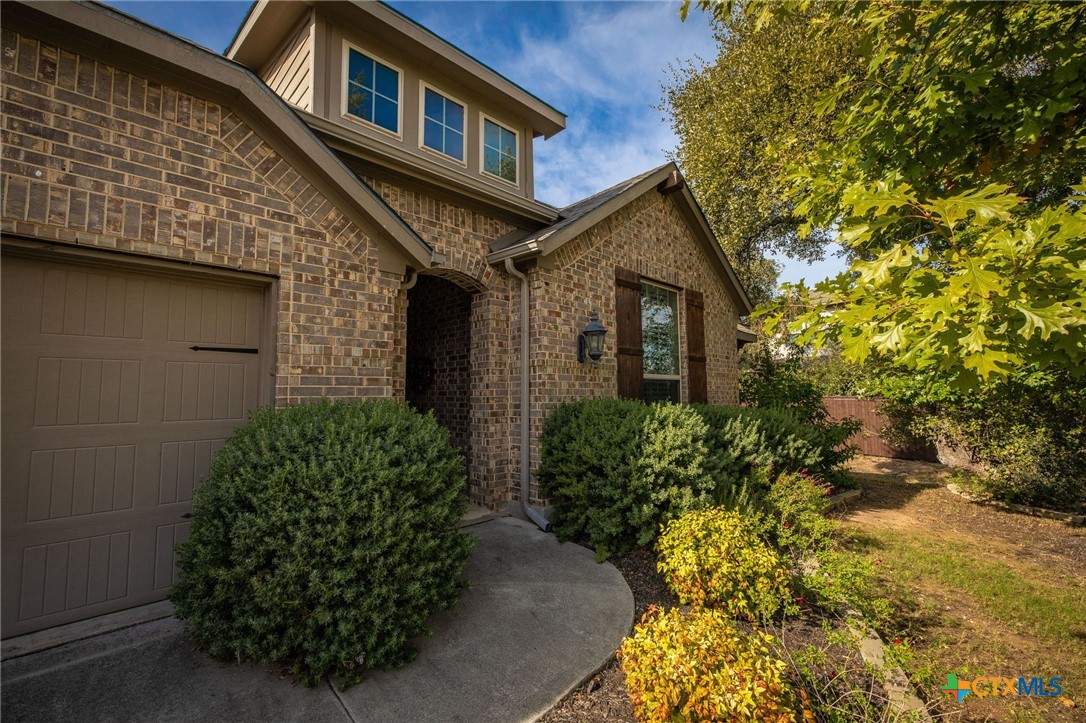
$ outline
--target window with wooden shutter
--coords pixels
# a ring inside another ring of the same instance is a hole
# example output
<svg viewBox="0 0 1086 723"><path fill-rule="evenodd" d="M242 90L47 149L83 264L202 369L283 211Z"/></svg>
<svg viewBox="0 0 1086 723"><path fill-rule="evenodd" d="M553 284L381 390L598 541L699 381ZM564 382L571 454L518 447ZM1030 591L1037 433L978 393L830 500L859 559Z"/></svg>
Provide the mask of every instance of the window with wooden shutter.
<svg viewBox="0 0 1086 723"><path fill-rule="evenodd" d="M641 320L641 276L636 272L616 267L616 328L618 396L621 398L642 399L643 365L643 354Z"/></svg>
<svg viewBox="0 0 1086 723"><path fill-rule="evenodd" d="M691 290L685 290L687 332L686 336L687 346L688 377L689 403L708 403L704 327L704 304L703 295L699 292Z"/></svg>

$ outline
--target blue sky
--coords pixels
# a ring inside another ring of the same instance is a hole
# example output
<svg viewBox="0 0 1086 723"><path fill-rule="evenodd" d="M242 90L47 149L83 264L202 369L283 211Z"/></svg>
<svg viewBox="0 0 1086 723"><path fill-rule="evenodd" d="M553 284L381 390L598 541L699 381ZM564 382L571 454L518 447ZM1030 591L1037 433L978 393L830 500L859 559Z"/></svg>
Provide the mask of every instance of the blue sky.
<svg viewBox="0 0 1086 723"><path fill-rule="evenodd" d="M678 20L679 1L587 2L576 0L537 2L394 0L391 6L488 65L568 115L567 129L548 141L535 140L536 198L560 207L662 164L677 141L658 106L661 98L661 84L669 78L668 67L694 59L710 60L716 52L707 18L694 11L685 23ZM219 0L200 2L110 2L114 7L216 51L223 51L247 12L250 2ZM813 266L783 258L784 271L780 280L820 279L843 268L836 258Z"/></svg>

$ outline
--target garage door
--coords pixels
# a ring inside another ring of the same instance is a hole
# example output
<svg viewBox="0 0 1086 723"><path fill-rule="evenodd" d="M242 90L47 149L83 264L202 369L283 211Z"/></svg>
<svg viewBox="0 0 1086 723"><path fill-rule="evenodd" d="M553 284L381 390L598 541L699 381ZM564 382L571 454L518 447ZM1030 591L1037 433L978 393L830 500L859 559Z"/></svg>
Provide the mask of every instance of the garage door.
<svg viewBox="0 0 1086 723"><path fill-rule="evenodd" d="M260 399L262 288L101 266L47 261L4 254L2 267L2 636L8 637L165 598L175 579L174 546L188 537L192 489L209 470L210 459Z"/></svg>

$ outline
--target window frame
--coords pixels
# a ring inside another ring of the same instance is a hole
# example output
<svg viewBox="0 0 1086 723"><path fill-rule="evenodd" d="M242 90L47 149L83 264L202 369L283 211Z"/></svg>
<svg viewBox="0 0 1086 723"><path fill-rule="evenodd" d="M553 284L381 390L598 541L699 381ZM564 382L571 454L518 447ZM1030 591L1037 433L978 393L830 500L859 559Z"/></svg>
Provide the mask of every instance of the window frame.
<svg viewBox="0 0 1086 723"><path fill-rule="evenodd" d="M480 174L490 179L496 180L501 183L510 185L516 188L520 189L521 165L520 132L499 121L483 112L480 112L479 135L479 168ZM485 161L486 149L485 134L487 121L514 135L516 155L514 159L516 181L511 181L486 170Z"/></svg>
<svg viewBox="0 0 1086 723"><path fill-rule="evenodd" d="M345 119L399 140L403 140L404 78L404 73L403 69L372 52L356 45L344 39L341 65L342 71L340 101L341 99L341 117ZM350 112L348 102L349 89L351 81L349 76L350 54L352 50L371 60L375 61L396 72L398 98L396 102L397 110L397 131L392 131L374 122L361 117Z"/></svg>
<svg viewBox="0 0 1086 723"><path fill-rule="evenodd" d="M674 301L673 305L675 329L675 359L677 372L673 374L651 374L646 371L642 361L642 391L641 398L645 401L644 385L645 381L672 381L677 383L677 401L681 402L683 398L683 366L682 362L683 352L682 314L680 302L682 290L667 284L646 279L643 276L640 280L642 287L641 297L642 303L641 329L642 341L642 359L645 359L645 329L643 312L644 294L644 286L650 286L662 290L670 294Z"/></svg>
<svg viewBox="0 0 1086 723"><path fill-rule="evenodd" d="M468 134L468 104L452 95L425 81L419 80L419 120L418 143L420 150L433 154L442 159L453 162L466 168L468 152L467 146ZM427 89L443 98L460 106L463 110L463 119L464 127L461 133L463 138L462 145L462 156L458 158L442 151L430 147L425 144L425 127L426 117L425 98Z"/></svg>

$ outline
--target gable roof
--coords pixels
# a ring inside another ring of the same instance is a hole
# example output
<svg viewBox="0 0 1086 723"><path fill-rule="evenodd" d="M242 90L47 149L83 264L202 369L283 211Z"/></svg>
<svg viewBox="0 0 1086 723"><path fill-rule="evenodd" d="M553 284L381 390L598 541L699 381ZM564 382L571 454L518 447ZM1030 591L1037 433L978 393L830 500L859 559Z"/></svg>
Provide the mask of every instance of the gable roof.
<svg viewBox="0 0 1086 723"><path fill-rule="evenodd" d="M753 312L753 307L701 209L694 198L675 163L670 162L652 170L618 184L561 209L558 220L549 226L518 238L504 238L493 246L487 261L494 263L509 258L516 260L547 256L585 231L646 193L654 190L675 196L678 209L695 237L707 253L716 271L723 278L741 316Z"/></svg>
<svg viewBox="0 0 1086 723"><path fill-rule="evenodd" d="M369 234L397 249L410 266L430 267L434 259L434 250L330 149L277 94L247 68L209 50L98 2L33 3L9 2L4 5L5 26L25 28L38 37L126 69L138 75L154 77L237 111L251 126L350 219Z"/></svg>
<svg viewBox="0 0 1086 723"><path fill-rule="evenodd" d="M512 113L529 121L536 137L548 138L565 129L567 116L525 89L465 52L384 3L371 0L340 0L333 2L327 1L315 3L324 12L337 14L362 28L379 26L381 38L402 47L407 54L417 58L431 69L450 77L482 95L492 95L495 90L503 95L502 104ZM314 5L313 0L255 0L225 53L226 57L239 61L250 67L260 68L276 50L298 19Z"/></svg>

